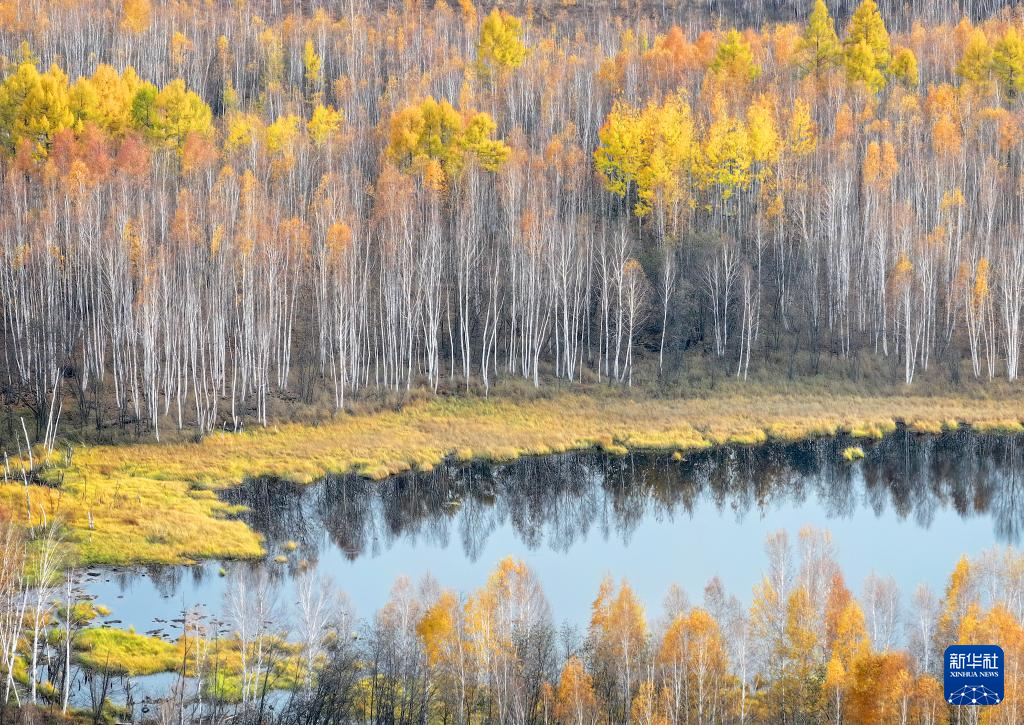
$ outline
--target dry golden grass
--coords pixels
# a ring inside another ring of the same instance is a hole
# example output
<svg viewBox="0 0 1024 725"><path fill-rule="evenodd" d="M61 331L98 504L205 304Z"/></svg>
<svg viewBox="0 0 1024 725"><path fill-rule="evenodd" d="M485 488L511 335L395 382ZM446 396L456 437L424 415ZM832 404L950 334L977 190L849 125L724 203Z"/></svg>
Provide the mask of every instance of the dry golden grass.
<svg viewBox="0 0 1024 725"><path fill-rule="evenodd" d="M907 421L915 431L935 432L965 423L985 431L1020 431L1024 394L1013 392L994 397L856 395L800 389L790 394L742 392L725 388L699 397L653 398L609 392L567 393L517 402L504 398L440 398L416 401L403 410L341 416L315 425L289 424L235 434L216 433L201 442L79 447L60 492L42 487L31 488L33 518L63 516L80 558L86 563L122 564L134 562L182 563L205 557L253 557L262 554L260 539L240 522L229 518L231 508L217 499L212 490L234 485L249 476L270 475L309 483L328 473L356 472L374 480L413 469L428 470L445 459L507 461L523 455L540 455L595 447L619 455L631 449L656 449L677 453L726 443L755 444L770 439L789 441L847 431L856 437L878 438L895 427L895 420ZM18 485L0 486L0 508L25 519L24 490Z"/></svg>

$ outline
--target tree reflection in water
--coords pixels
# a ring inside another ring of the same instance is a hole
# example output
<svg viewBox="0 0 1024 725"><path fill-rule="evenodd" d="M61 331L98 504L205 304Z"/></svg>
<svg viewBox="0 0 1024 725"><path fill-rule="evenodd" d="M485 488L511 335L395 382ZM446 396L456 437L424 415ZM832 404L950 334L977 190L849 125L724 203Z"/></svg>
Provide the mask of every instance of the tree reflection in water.
<svg viewBox="0 0 1024 725"><path fill-rule="evenodd" d="M875 443L864 446L866 458L854 465L842 461L841 451L854 441L842 437L791 444L772 443L755 447L726 447L688 454L682 462L662 454L636 452L622 458L589 452L530 458L499 465L445 463L429 473L411 473L375 483L352 475L328 477L308 488L269 478L252 479L222 495L229 501L249 507L242 518L265 537L270 551L290 541L300 544L305 556L316 556L328 544L338 547L349 560L380 552L399 542L448 547L456 540L467 558L476 562L490 534L508 524L526 546L564 552L593 531L626 543L645 519L676 521L691 516L699 506L710 505L740 517L817 499L831 517L847 518L862 506L880 515L888 509L924 528L931 524L937 511L951 506L961 517L991 516L996 537L1001 543L1018 544L1024 516L1024 498L1021 494L1022 436L982 435L964 429L935 436L918 435L902 428Z"/></svg>

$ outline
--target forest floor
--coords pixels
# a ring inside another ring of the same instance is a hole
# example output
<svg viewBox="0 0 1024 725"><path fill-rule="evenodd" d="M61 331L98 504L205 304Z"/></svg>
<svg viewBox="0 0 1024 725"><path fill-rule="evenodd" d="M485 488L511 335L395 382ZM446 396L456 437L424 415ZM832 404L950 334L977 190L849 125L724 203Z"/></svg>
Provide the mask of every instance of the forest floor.
<svg viewBox="0 0 1024 725"><path fill-rule="evenodd" d="M1007 384L967 388L957 393L915 389L914 394L895 394L882 390L865 393L835 385L792 386L787 391L754 385L723 384L689 397L655 397L651 392L582 388L554 391L526 400L515 389L489 398L444 396L412 400L401 408L338 415L316 423L284 423L237 433L216 432L197 442L86 444L75 446L71 461L55 460L37 485L0 484L0 516L37 526L59 518L64 524L69 551L80 565L181 564L204 558L248 558L262 555L261 541L214 492L254 476L275 476L304 484L329 473L355 473L375 480L412 470L428 470L450 457L460 460L510 461L518 457L596 448L616 455L637 449L656 449L675 455L720 444L758 444L770 439L788 441L846 432L857 438L877 438L901 421L917 432L936 432L966 424L983 431L1024 431L1024 389Z"/></svg>

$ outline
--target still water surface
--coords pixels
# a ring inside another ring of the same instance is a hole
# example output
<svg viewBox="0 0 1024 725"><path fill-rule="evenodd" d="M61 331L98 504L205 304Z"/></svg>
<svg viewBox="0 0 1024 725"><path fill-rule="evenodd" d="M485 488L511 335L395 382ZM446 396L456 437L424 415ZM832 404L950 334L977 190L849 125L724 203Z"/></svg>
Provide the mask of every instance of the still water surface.
<svg viewBox="0 0 1024 725"><path fill-rule="evenodd" d="M680 584L694 600L712 576L719 575L728 591L747 602L767 563L762 544L769 533L786 529L793 541L803 525L830 529L847 582L856 591L870 572L895 578L906 600L919 582L940 593L959 556L1018 542L1024 523L1024 437L980 435L965 431L925 437L901 430L866 448L866 459L851 465L840 457L849 440L825 439L798 444L724 448L689 455L681 462L656 453L613 457L593 452L527 459L500 466L446 464L428 474L410 474L374 483L351 476L331 477L307 488L269 479L250 480L223 495L250 508L243 518L266 538L268 554L265 562L212 562L193 567L89 571L88 592L113 610L107 622L173 638L182 611L200 603L220 610L227 579L219 575L235 566L266 566L279 578L281 604L293 602L292 581L301 568L314 567L347 593L359 617L369 618L386 600L396 577L432 575L443 585L466 593L482 585L498 560L509 555L525 560L538 574L556 619L584 627L601 577L627 578L655 616L669 584Z"/></svg>

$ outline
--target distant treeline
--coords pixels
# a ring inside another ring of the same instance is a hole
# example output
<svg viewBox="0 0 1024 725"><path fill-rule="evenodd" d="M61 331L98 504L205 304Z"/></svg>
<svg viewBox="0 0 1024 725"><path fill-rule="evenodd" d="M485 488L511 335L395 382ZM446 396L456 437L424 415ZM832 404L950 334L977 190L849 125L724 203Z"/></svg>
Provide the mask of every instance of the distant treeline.
<svg viewBox="0 0 1024 725"><path fill-rule="evenodd" d="M5 404L54 420L66 401L101 425L112 418L156 432L162 424L210 430L268 420L268 397L328 399L338 408L359 391L463 386L487 389L498 379L668 382L690 357L742 378L760 365L782 361L792 375L817 372L826 364L859 371L861 359L907 383L931 367L950 377L1018 378L1024 291L1021 95L1024 90L1024 23L1018 13L979 3L921 5L913 15L865 0L854 7L801 6L799 23L755 19L757 30L719 29L706 18L727 6L582 5L485 11L471 4L288 4L104 2L0 3L0 52L8 59L0 91L0 184L0 276Z"/></svg>

